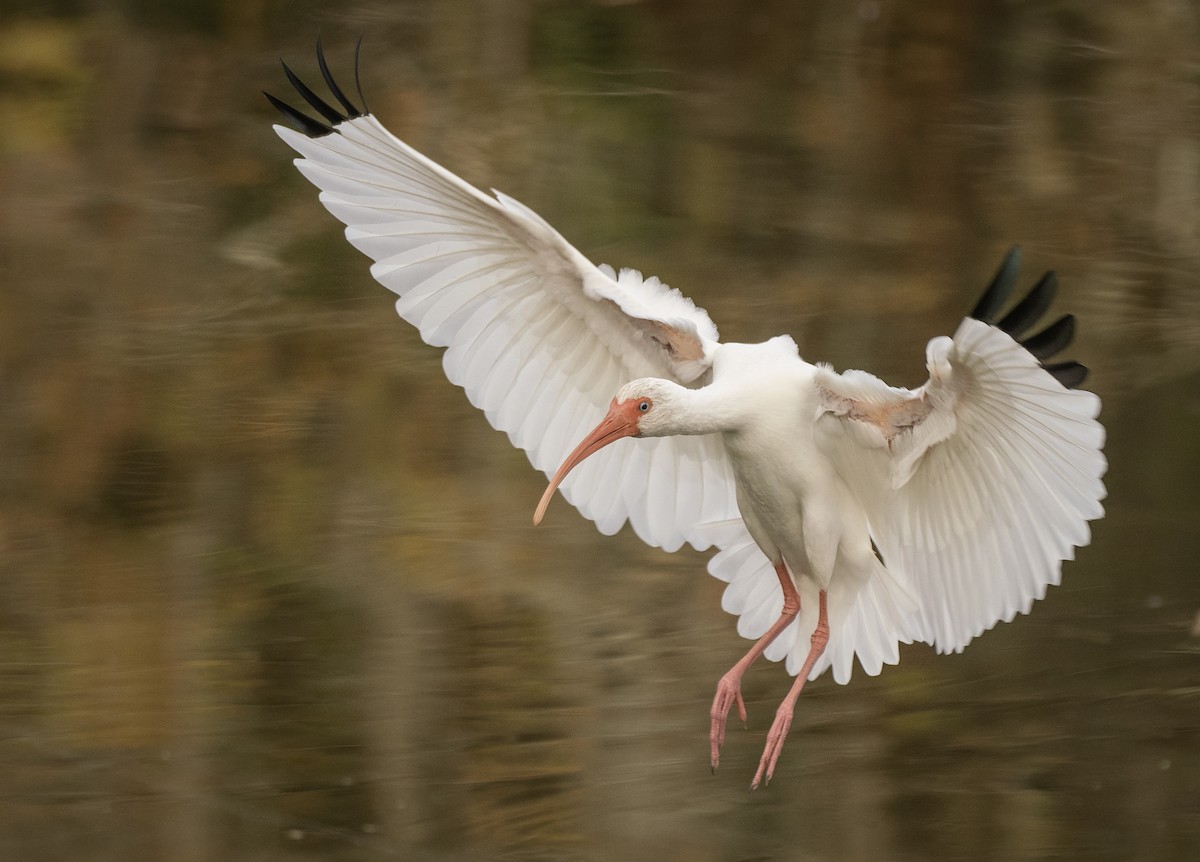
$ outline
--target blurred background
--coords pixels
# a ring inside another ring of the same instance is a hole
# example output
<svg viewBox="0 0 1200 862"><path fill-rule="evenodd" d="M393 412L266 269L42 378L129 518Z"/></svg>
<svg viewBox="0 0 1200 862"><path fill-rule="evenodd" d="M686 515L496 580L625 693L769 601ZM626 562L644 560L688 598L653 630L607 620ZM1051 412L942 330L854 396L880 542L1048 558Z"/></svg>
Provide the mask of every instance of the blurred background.
<svg viewBox="0 0 1200 862"><path fill-rule="evenodd" d="M866 0L848 3L512 0L185 0L5 0L0 17L0 858L28 860L658 859L669 860L1189 859L1200 853L1200 445L1200 4L1183 1ZM270 128L277 119L259 91L290 98L279 56L315 84L318 33L341 80L350 81L354 41L363 34L362 85L373 111L395 132L480 187L497 187L535 208L591 258L656 274L706 307L728 341L792 333L806 358L870 370L901 386L921 383L927 338L952 331L1012 243L1024 247L1026 284L1051 267L1060 273L1060 310L1080 317L1073 357L1090 366L1109 432L1108 516L1035 612L984 635L958 657L907 646L899 666L841 688L825 677L806 689L774 783L746 793L787 674L777 665L756 666L745 683L750 728L732 727L717 776L708 774L708 711L715 682L744 649L699 553L650 550L628 532L606 539L561 502L537 531L528 520L545 481L442 377L439 355L402 322Z"/></svg>

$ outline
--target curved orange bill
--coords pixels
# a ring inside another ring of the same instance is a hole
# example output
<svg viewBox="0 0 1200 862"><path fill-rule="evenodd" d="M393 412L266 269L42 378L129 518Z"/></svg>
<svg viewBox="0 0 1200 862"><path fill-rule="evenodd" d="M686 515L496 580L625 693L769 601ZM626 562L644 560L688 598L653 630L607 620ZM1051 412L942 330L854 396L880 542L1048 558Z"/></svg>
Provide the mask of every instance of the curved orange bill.
<svg viewBox="0 0 1200 862"><path fill-rule="evenodd" d="M533 518L534 525L538 525L542 519L554 493L565 478L578 464L596 452L619 439L637 435L638 429L636 406L638 400L630 399L623 403L618 403L614 398L605 417L570 454L551 480L538 505Z"/></svg>

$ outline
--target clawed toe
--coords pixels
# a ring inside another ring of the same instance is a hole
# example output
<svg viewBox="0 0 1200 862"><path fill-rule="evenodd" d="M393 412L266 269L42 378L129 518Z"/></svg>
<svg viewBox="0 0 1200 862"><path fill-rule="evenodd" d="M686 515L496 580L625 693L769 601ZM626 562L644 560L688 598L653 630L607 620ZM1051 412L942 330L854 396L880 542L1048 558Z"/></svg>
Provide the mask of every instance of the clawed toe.
<svg viewBox="0 0 1200 862"><path fill-rule="evenodd" d="M751 783L750 790L755 790L760 784L769 785L792 722L793 713L786 703L779 710L767 736L767 741L754 778Z"/></svg>
<svg viewBox="0 0 1200 862"><path fill-rule="evenodd" d="M711 723L710 731L711 764L714 774L719 765L719 757L720 749L725 740L727 717L732 706L736 703L740 719L745 727L747 715L740 688L740 680L734 679L730 680L728 673L718 684L710 714Z"/></svg>

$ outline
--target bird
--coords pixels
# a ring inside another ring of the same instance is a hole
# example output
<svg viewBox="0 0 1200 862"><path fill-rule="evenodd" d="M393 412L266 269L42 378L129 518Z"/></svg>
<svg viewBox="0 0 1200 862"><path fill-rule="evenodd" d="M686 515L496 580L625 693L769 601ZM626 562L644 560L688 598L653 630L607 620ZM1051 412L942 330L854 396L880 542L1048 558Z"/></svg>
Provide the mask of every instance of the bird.
<svg viewBox="0 0 1200 862"><path fill-rule="evenodd" d="M1061 577L1061 564L1090 542L1090 522L1103 517L1105 459L1099 396L1079 388L1088 372L1078 361L1050 361L1074 339L1075 318L1068 314L1028 336L1054 300L1057 278L1049 271L1015 304L1010 303L1022 258L1019 247L1010 249L980 299L951 336L935 336L926 347L927 382L915 389L891 386L867 372L808 362L787 334L759 343L723 342L707 312L656 278L590 261L538 214L505 193L481 191L390 133L368 109L359 78L361 38L354 54L355 101L337 84L318 38L317 64L332 99L322 98L283 62L285 76L307 108L264 94L288 123L272 128L298 155L294 165L320 190L319 201L345 225L346 239L373 261L370 275L396 295L396 311L432 346L444 348L443 371L549 481L532 520L541 522L556 491L607 536L627 525L647 544L672 552L686 544L712 554L707 571L727 583L721 607L738 617L737 632L754 643L718 682L708 718L708 757L715 774L732 708L746 724L742 677L759 658L783 662L795 680L772 720L750 789L771 782L804 684L830 670L836 683L848 683L855 660L869 676L899 662L899 645L923 641L942 653L959 652L980 633L1029 610Z"/></svg>

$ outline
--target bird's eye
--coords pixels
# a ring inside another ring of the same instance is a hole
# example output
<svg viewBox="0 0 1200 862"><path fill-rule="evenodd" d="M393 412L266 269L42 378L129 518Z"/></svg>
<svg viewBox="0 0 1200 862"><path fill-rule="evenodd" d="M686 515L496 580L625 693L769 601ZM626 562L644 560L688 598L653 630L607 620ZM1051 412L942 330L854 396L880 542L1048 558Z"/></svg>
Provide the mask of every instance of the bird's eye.
<svg viewBox="0 0 1200 862"><path fill-rule="evenodd" d="M642 400L638 405L637 409L641 412L646 412L650 409L651 403L647 400Z"/></svg>

